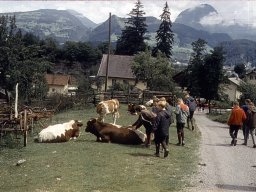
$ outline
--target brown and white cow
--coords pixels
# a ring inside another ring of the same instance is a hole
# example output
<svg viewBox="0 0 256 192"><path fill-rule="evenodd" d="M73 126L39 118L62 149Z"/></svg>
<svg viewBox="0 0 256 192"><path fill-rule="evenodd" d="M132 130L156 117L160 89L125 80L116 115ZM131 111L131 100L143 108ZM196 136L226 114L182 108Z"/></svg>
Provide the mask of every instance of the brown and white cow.
<svg viewBox="0 0 256 192"><path fill-rule="evenodd" d="M132 115L137 115L138 108L141 112L141 110L146 110L147 108L143 105L137 105L132 103L128 103L128 112Z"/></svg>
<svg viewBox="0 0 256 192"><path fill-rule="evenodd" d="M96 111L99 115L99 120L103 122L104 122L104 118L105 118L107 114L112 114L113 119L113 123L116 124L116 119L119 118L119 112L118 112L120 105L119 106L119 101L116 99L110 99L112 100L101 101L96 107Z"/></svg>
<svg viewBox="0 0 256 192"><path fill-rule="evenodd" d="M76 139L80 134L80 127L83 126L82 122L77 120L71 120L71 121L61 124L59 124L51 125L44 129L38 134L38 138L35 138L35 141L42 143L47 143L64 142L68 141L71 139Z"/></svg>
<svg viewBox="0 0 256 192"><path fill-rule="evenodd" d="M126 126L128 127L123 126L121 127L117 125L97 121L97 119L93 118L87 122L87 126L85 130L87 132L89 132L93 134L97 137L97 141L104 142L110 142L122 144L127 144L132 145L141 144L145 142L146 136L144 133L138 130L134 130L131 126Z"/></svg>

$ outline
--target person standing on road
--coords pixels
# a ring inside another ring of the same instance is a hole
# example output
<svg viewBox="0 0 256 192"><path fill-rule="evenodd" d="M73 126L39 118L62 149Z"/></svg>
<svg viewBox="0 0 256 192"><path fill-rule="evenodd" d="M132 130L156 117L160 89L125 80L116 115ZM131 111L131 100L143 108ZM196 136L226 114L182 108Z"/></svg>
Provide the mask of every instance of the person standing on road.
<svg viewBox="0 0 256 192"><path fill-rule="evenodd" d="M243 109L239 107L239 103L236 101L235 100L233 104L233 108L232 110L229 118L227 124L228 124L230 128L229 129L229 133L232 139L231 144L232 145L236 146L237 142L237 135L240 128L242 127L243 123L246 119L246 115Z"/></svg>
<svg viewBox="0 0 256 192"><path fill-rule="evenodd" d="M185 99L185 103L189 108L189 116L187 118L187 123L188 129L190 128L189 123L191 123L192 129L193 132L194 128L194 121L193 116L197 106L197 104L194 98L192 97L188 94L185 97L186 101Z"/></svg>
<svg viewBox="0 0 256 192"><path fill-rule="evenodd" d="M189 114L189 110L188 106L184 104L183 100L180 98L178 98L177 101L177 105L175 110L176 118L176 125L178 138L178 142L177 145L181 145L183 146L185 145L184 138L184 130L185 124L187 120Z"/></svg>
<svg viewBox="0 0 256 192"><path fill-rule="evenodd" d="M248 109L246 113L247 118L246 119L245 123L244 123L246 127L248 130L248 135L245 135L245 145L247 145L247 141L249 138L249 133L250 133L252 138L253 144L253 148L256 148L255 140L254 137L254 133L253 135L256 125L256 108L253 102L250 102L248 106Z"/></svg>
<svg viewBox="0 0 256 192"><path fill-rule="evenodd" d="M249 134L249 128L246 124L248 123L243 123L243 129L242 127L243 131L244 141L243 145L247 145L247 142ZM245 99L245 103L244 106L243 104L241 108L243 109L246 114L247 114L248 108L249 110L249 105L251 102L251 100L249 99Z"/></svg>

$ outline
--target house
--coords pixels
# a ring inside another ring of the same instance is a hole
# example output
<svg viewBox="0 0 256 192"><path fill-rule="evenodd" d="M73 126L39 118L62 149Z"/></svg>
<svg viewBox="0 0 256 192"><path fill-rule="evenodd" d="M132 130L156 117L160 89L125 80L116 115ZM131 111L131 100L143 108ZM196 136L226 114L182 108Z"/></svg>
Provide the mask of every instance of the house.
<svg viewBox="0 0 256 192"><path fill-rule="evenodd" d="M116 55L109 55L108 70L108 76L107 87L108 89L116 83L133 85L137 88L141 90L145 90L147 86L145 82L140 81L136 83L136 78L132 71L131 67L134 56ZM97 75L97 77L106 77L107 62L108 56L107 54L103 54L103 56L100 65ZM101 91L105 89L105 85L101 85L103 86L100 89Z"/></svg>
<svg viewBox="0 0 256 192"><path fill-rule="evenodd" d="M245 78L244 78L246 82L252 84L256 84L256 70L255 69L253 70L249 71L251 72L246 73Z"/></svg>
<svg viewBox="0 0 256 192"><path fill-rule="evenodd" d="M55 94L71 95L70 94L70 89L75 90L78 88L73 85L72 84L73 80L71 75L57 74L46 74L45 77L46 80L49 88L48 93L47 95L49 96Z"/></svg>
<svg viewBox="0 0 256 192"><path fill-rule="evenodd" d="M229 100L231 101L235 101L240 99L240 97L242 94L238 89L239 87L243 82L240 78L236 77L230 77L229 79L228 77L229 83L225 84L221 84L220 86L223 90L223 93L227 95L228 95Z"/></svg>

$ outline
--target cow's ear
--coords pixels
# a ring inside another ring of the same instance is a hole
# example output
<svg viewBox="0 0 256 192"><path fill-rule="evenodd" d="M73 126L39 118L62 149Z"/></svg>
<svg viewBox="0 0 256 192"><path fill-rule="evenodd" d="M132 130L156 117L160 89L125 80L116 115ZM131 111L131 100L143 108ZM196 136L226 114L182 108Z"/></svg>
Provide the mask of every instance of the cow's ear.
<svg viewBox="0 0 256 192"><path fill-rule="evenodd" d="M93 118L89 121L91 121L91 123L95 123L97 120L97 118Z"/></svg>

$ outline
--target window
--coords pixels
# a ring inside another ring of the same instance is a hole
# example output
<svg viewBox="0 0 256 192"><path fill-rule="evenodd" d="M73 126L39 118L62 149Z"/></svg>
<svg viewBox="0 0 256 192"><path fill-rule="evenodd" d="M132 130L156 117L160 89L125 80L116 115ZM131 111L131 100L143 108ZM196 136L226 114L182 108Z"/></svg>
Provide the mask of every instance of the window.
<svg viewBox="0 0 256 192"><path fill-rule="evenodd" d="M113 87L116 83L116 79L112 79L112 85Z"/></svg>

